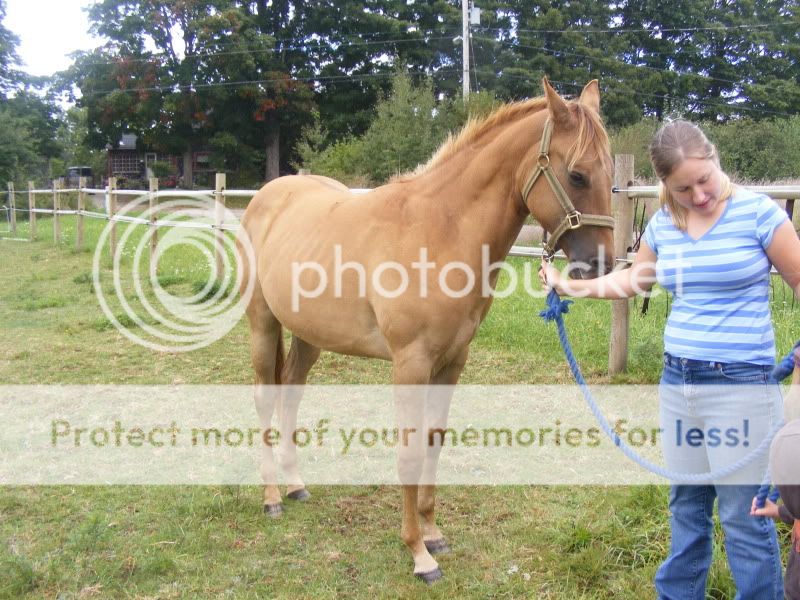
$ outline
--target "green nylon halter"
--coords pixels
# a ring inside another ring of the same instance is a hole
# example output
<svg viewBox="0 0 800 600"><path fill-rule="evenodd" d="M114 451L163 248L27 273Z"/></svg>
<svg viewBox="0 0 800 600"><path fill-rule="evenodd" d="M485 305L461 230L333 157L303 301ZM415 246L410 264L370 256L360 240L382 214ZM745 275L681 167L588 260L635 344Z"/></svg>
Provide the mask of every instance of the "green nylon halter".
<svg viewBox="0 0 800 600"><path fill-rule="evenodd" d="M561 222L550 235L549 241L543 244L546 259L551 260L556 251L556 247L559 240L566 231L577 229L583 225L592 225L614 229L614 217L598 215L585 215L576 210L565 190L553 172L550 165L549 148L553 128L552 121L548 118L545 124L543 134L541 139L539 155L537 159L537 166L531 174L522 190L522 201L527 207L527 198L539 176L543 174L548 182L552 191L564 210L565 216Z"/></svg>

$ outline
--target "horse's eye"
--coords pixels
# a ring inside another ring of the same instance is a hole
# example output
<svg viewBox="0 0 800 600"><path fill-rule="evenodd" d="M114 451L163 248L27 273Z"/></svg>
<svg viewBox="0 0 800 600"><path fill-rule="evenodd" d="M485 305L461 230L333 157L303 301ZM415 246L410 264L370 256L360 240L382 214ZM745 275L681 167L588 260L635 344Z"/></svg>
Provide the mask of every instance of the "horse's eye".
<svg viewBox="0 0 800 600"><path fill-rule="evenodd" d="M586 187L588 183L586 178L582 174L578 172L573 171L569 173L569 180L572 185L576 187Z"/></svg>

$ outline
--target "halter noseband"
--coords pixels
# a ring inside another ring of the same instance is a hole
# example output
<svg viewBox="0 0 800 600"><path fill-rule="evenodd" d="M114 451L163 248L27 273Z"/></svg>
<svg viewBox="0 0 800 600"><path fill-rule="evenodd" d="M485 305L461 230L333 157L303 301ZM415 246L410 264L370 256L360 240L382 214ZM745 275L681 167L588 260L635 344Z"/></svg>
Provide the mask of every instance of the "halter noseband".
<svg viewBox="0 0 800 600"><path fill-rule="evenodd" d="M583 225L590 225L614 228L614 217L597 215L584 215L576 210L565 190L553 172L550 165L549 148L553 126L552 121L548 118L545 123L536 167L529 177L522 191L522 201L527 206L527 198L538 177L543 173L550 186L552 191L564 210L565 215L562 221L550 235L548 242L543 243L546 259L551 260L556 251L556 245L566 231L577 229Z"/></svg>

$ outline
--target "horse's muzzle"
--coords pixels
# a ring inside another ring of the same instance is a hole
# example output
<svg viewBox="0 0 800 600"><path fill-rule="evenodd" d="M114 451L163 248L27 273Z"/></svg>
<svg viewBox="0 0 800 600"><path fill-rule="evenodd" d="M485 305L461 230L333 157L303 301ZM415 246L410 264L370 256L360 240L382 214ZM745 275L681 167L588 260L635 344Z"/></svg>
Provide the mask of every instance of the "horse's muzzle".
<svg viewBox="0 0 800 600"><path fill-rule="evenodd" d="M613 268L613 259L606 256L592 258L586 262L576 262L570 263L568 273L570 278L575 279L592 279L609 273Z"/></svg>

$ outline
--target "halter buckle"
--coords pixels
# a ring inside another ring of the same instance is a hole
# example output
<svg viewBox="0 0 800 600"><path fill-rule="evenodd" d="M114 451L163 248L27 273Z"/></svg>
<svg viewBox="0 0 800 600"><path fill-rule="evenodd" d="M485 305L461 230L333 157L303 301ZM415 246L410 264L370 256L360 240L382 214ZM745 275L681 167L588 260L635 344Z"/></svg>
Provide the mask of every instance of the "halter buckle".
<svg viewBox="0 0 800 600"><path fill-rule="evenodd" d="M565 216L565 220L567 224L568 229L574 230L581 226L581 213L578 211L574 211L569 213Z"/></svg>
<svg viewBox="0 0 800 600"><path fill-rule="evenodd" d="M550 159L549 154L544 152L539 154L537 161L538 166L542 169L547 169L550 165Z"/></svg>

